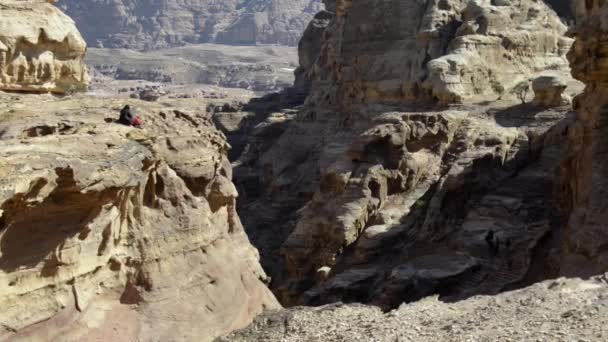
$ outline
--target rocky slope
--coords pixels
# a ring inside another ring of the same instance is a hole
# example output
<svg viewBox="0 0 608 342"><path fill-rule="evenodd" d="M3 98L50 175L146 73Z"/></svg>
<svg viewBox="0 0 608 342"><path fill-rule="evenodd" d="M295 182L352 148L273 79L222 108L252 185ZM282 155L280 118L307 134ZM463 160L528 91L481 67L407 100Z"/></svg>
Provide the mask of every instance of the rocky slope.
<svg viewBox="0 0 608 342"><path fill-rule="evenodd" d="M605 276L588 281L561 279L534 285L523 290L505 293L495 296L480 296L454 303L443 303L435 297L429 297L415 303L404 305L388 313L383 313L378 309L370 306L337 304L313 308L297 308L265 314L259 318L249 327L217 341L235 342L242 341L276 342L307 341L373 341L390 342L421 341L425 342L440 341L458 342L465 341L605 341L608 336L605 326L608 322L608 288Z"/></svg>
<svg viewBox="0 0 608 342"><path fill-rule="evenodd" d="M278 91L293 84L293 73L297 63L296 51L292 47L274 46L231 46L215 44L198 44L174 48L143 52L121 49L89 49L86 60L87 64L104 75L117 80L144 80L174 84L204 84L225 87L246 89L259 92Z"/></svg>
<svg viewBox="0 0 608 342"><path fill-rule="evenodd" d="M249 324L254 317L265 309L280 306L266 285L267 278L259 263L257 250L250 244L236 211L237 192L232 182L232 171L227 155L229 148L224 135L215 128L200 100L165 100L160 105L131 100L146 125L140 130L114 122L126 99L96 97L86 94L60 98L49 95L12 94L0 92L0 307L0 341L92 340L133 341L138 340L207 341ZM2 76L7 86L0 89L61 92L85 86L86 72L82 61L86 46L71 20L45 1L5 1L0 6L0 40L9 60L8 71Z"/></svg>
<svg viewBox="0 0 608 342"><path fill-rule="evenodd" d="M84 60L86 49L86 44L72 20L46 1L31 1L7 0L0 3L0 90L7 90L64 93L85 89L88 83L88 76Z"/></svg>
<svg viewBox="0 0 608 342"><path fill-rule="evenodd" d="M241 45L266 44L296 45L304 29L313 16L320 8L321 0L228 0L218 1L202 0L188 1L164 0L160 1L120 0L107 1L97 0L65 0L58 4L69 15L74 18L88 43L93 47L102 47L140 49L153 49L179 46L188 43L207 43L236 44Z"/></svg>
<svg viewBox="0 0 608 342"><path fill-rule="evenodd" d="M559 94L566 84L571 95L581 90L579 85L568 77L569 70L565 55L572 42L558 16L544 2L526 1L502 2L478 1L429 3L427 7L414 1L327 2L329 13L318 17L301 44L301 74L312 89L305 106L295 113L270 106L265 116L253 128L251 141L236 164L237 186L243 194L240 212L255 244L261 247L264 265L273 277L273 289L284 304L322 304L336 301L372 303L388 309L433 293L454 299L481 293L492 294L559 274L559 237L567 220L568 211L560 211L561 199L556 195L562 179L556 172L564 155L573 115ZM517 88L540 76L553 80L545 93L536 81L537 102L518 105ZM317 55L309 49L322 48Z"/></svg>
<svg viewBox="0 0 608 342"><path fill-rule="evenodd" d="M228 145L209 120L184 108L193 108L194 102L182 102L174 107L132 101L146 126L141 130L113 123L122 101L84 95L60 100L45 96L0 94L0 302L3 309L0 315L0 340L21 341L54 340L76 341L97 339L118 341L151 340L207 340L248 324L253 317L264 309L277 307L276 301L264 283L265 275L259 264L257 251L251 246L235 210L236 190L231 181L231 169L226 157Z"/></svg>

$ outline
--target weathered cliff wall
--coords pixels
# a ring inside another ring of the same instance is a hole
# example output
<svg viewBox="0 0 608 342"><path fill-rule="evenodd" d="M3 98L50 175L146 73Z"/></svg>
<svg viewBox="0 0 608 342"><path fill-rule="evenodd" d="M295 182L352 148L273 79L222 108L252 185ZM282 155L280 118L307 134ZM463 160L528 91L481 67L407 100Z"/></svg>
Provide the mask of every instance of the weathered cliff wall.
<svg viewBox="0 0 608 342"><path fill-rule="evenodd" d="M88 43L93 47L127 48L134 49L154 49L179 46L189 43L214 43L246 45L257 44L267 44L296 45L303 31L316 12L320 10L320 0L275 0L271 1L259 0L252 1L236 0L213 1L207 0L183 1L171 0L153 1L131 0L108 1L96 0L63 0L58 5L74 18Z"/></svg>
<svg viewBox="0 0 608 342"><path fill-rule="evenodd" d="M466 102L496 98L506 93L518 83L547 70L568 70L565 55L572 41L562 35L567 29L554 11L541 1L494 1L486 0L470 1L448 0L424 2L408 1L361 1L339 0L336 4L336 18L328 30L318 62L313 71L313 94L309 100L317 105L346 107L359 103L399 103L415 101L434 101L444 103Z"/></svg>
<svg viewBox="0 0 608 342"><path fill-rule="evenodd" d="M84 60L86 49L86 44L72 20L52 5L44 1L8 1L0 3L0 90L4 90L63 93L87 89L88 76Z"/></svg>
<svg viewBox="0 0 608 342"><path fill-rule="evenodd" d="M228 146L223 135L214 128L211 122L186 110L151 104L136 103L146 128L139 130L114 123L121 101L80 96L59 100L52 97L0 95L0 253L0 341L81 341L85 340L130 341L140 340L205 341L246 325L265 308L276 308L278 304L264 283L266 276L259 264L257 251L250 244L235 210L237 192L231 180L231 168L226 156Z"/></svg>
<svg viewBox="0 0 608 342"><path fill-rule="evenodd" d="M554 195L560 179L555 172L565 152L566 139L573 116L565 102L551 102L557 108L546 108L546 104L520 103L511 92L520 83L545 74L576 93L576 84L566 77L569 71L565 55L573 40L563 36L566 29L555 12L542 2L528 1L503 2L477 1L452 2L376 1L326 1L327 10L336 14L329 24L314 22L301 46L301 75L308 76L310 92L305 107L295 114L277 109L252 130L252 138L236 170L238 187L254 194L241 204L251 236L264 236L258 242L273 245L280 251L265 251L276 295L286 304L321 304L335 301L372 303L388 309L435 292L452 299L482 293L491 294L559 274L559 250L555 241L566 221ZM315 56L309 49L320 35L320 53ZM280 252L284 259L278 263L272 255ZM256 176L259 189L250 192Z"/></svg>
<svg viewBox="0 0 608 342"><path fill-rule="evenodd" d="M562 165L564 205L571 213L567 230L564 236L564 251L562 257L562 272L567 275L588 275L606 271L608 267L607 255L605 246L608 240L608 216L606 196L608 185L606 181L608 170L605 155L608 143L608 5L605 1L577 1L581 19L574 33L576 40L569 56L573 76L586 84L585 92L575 99L574 106L577 112L577 120L569 131L569 149L568 157Z"/></svg>

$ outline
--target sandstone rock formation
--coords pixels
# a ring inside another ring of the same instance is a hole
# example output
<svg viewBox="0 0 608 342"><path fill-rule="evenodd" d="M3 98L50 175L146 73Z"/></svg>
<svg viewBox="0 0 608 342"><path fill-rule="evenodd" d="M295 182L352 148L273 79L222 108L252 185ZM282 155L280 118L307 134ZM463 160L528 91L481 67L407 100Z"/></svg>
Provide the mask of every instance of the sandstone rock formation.
<svg viewBox="0 0 608 342"><path fill-rule="evenodd" d="M570 99L567 98L564 93L567 87L567 83L559 77L555 76L541 76L532 81L532 87L535 96L533 102L536 105L546 107L555 107L565 105L570 103Z"/></svg>
<svg viewBox="0 0 608 342"><path fill-rule="evenodd" d="M520 81L548 69L567 70L565 55L572 41L562 36L567 28L544 2L523 0L504 2L486 0L464 1L434 1L429 4L415 1L361 2L344 0L337 2L336 18L329 29L317 64L313 72L313 93L309 101L320 106L345 106L360 103L402 103L406 101L435 101L443 103L465 102L499 97Z"/></svg>
<svg viewBox="0 0 608 342"><path fill-rule="evenodd" d="M276 301L265 285L265 275L258 262L257 252L250 244L235 210L236 190L231 180L231 170L226 154L229 147L224 138L206 118L179 107L132 101L144 121L145 129L139 130L112 122L123 104L118 100L77 96L59 100L49 96L12 96L0 93L0 307L0 340L21 341L61 340L66 341L100 340L109 341L161 340L184 341L205 341L246 325L265 308L277 308Z"/></svg>
<svg viewBox="0 0 608 342"><path fill-rule="evenodd" d="M605 155L608 133L606 118L608 107L608 66L605 52L608 48L608 4L603 1L576 1L582 19L575 30L576 41L569 55L573 76L587 84L584 93L574 99L574 107L577 112L577 120L569 131L569 147L568 156L561 166L563 203L564 207L571 213L569 223L564 235L565 239L561 265L563 273L569 275L587 275L605 271L608 267L605 247L608 240L606 226L608 219L606 208L606 193L608 185L606 181L607 167Z"/></svg>
<svg viewBox="0 0 608 342"><path fill-rule="evenodd" d="M320 10L320 0L228 0L218 1L200 0L190 1L164 0L151 3L134 0L105 1L99 0L65 0L58 4L76 21L89 45L96 47L103 47L141 49L155 49L183 45L189 43L202 43L213 42L225 44L271 44L296 45L303 31L316 12Z"/></svg>
<svg viewBox="0 0 608 342"><path fill-rule="evenodd" d="M296 115L280 115L281 108L272 108L252 131L253 136L235 166L237 187L253 194L241 202L241 214L254 241L280 250L284 260L275 260L276 251L262 251L263 263L273 278L273 289L284 304L322 304L337 301L370 303L389 309L435 292L450 300L482 293L492 294L559 274L559 238L567 218L554 195L562 179L555 172L565 152L573 116L566 107L544 108L527 104L520 105L506 95L518 82L551 72L563 76L568 70L565 54L571 43L558 16L542 2L529 1L505 2L473 1L420 4L413 1L384 1L353 2L346 0L325 3L335 16L324 30L320 24L321 50L317 56L304 54L304 66L315 60L307 73L313 83L306 104ZM463 106L434 106L462 102ZM485 239L495 233L489 246Z"/></svg>
<svg viewBox="0 0 608 342"><path fill-rule="evenodd" d="M20 1L11 0L0 3L0 90L65 93L87 89L88 75L83 59L86 51L86 44L72 20L46 1Z"/></svg>
<svg viewBox="0 0 608 342"><path fill-rule="evenodd" d="M321 44L322 36L326 29L329 25L334 16L333 12L324 11L317 13L304 32L298 46L299 67L295 71L295 80L293 88L293 96L300 98L303 102L309 93L312 85L312 79L311 71L317 60L318 55L321 48Z"/></svg>
<svg viewBox="0 0 608 342"><path fill-rule="evenodd" d="M261 156L261 163L276 176L266 178L272 195L284 202L285 189L305 198L307 190L313 196L299 212L295 227L281 248L285 261L286 280L275 289L285 303L321 304L334 301L363 301L387 308L437 292L448 297L460 297L478 293L496 293L508 286L524 282L535 262L533 256L540 243L563 224L563 218L556 214L556 204L552 194L557 181L554 171L563 154L568 122L564 111L535 111L527 106L482 110L476 109L417 112L394 108L364 109L351 118L329 113L317 116L317 121L302 122L314 109L301 113L274 146ZM489 250L484 239L491 229L495 232L500 245L499 258ZM315 281L317 269L329 267L331 271L328 281ZM345 129L342 120L351 120L352 126ZM309 138L295 143L295 134ZM321 129L319 122L324 122L329 128ZM556 270L545 269L549 276Z"/></svg>

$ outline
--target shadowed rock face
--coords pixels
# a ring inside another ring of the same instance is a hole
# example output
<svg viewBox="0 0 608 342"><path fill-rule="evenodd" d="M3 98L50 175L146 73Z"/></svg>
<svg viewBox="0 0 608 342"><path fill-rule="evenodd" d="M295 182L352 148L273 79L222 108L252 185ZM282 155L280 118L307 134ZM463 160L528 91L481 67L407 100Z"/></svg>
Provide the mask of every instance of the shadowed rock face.
<svg viewBox="0 0 608 342"><path fill-rule="evenodd" d="M541 1L500 1L430 2L425 5L412 1L344 1L326 2L328 12L321 12L311 25L300 46L301 74L312 86L305 104L296 114L271 105L266 119L258 119L236 168L237 185L249 195L241 203L241 214L254 241L263 248L264 263L273 276L273 291L285 305L306 304L316 305L338 301L372 303L387 310L436 292L449 301L477 294L493 294L559 274L559 236L567 222L567 213L560 211L557 189L561 180L556 171L566 151L566 138L574 117L567 105L549 109L532 103L515 105L515 97L509 94L518 83L542 75L560 75L568 86L572 85L565 55L571 43L558 16ZM313 46L321 46L319 54L310 53ZM568 93L580 91L579 86L568 88Z"/></svg>
<svg viewBox="0 0 608 342"><path fill-rule="evenodd" d="M585 92L573 100L577 114L577 120L569 132L569 149L568 157L562 164L562 192L565 207L571 212L570 219L565 237L562 259L563 274L584 276L608 269L606 246L608 241L606 199L608 167L605 156L608 140L608 123L606 119L608 111L608 67L606 55L608 48L608 4L603 1L576 1L581 19L577 25L575 32L576 41L568 56L571 64L573 76L586 84Z"/></svg>
<svg viewBox="0 0 608 342"><path fill-rule="evenodd" d="M86 44L72 20L56 8L45 1L31 1L4 1L0 6L0 90L65 93L86 89L89 80L84 60L86 49Z"/></svg>
<svg viewBox="0 0 608 342"><path fill-rule="evenodd" d="M0 304L0 340L23 341L60 339L64 341L100 340L123 341L145 340L206 341L246 325L265 308L277 308L278 304L264 283L266 277L258 262L258 252L251 246L238 217L235 204L238 195L231 180L232 172L226 156L229 145L209 120L190 112L137 101L136 106L145 126L142 130L113 123L122 104L120 100L92 98L83 95L60 100L44 96L0 94L0 107L13 110L0 110Z"/></svg>
<svg viewBox="0 0 608 342"><path fill-rule="evenodd" d="M105 1L98 0L65 0L58 4L75 20L89 44L94 47L128 48L135 49L153 49L177 46L189 43L215 43L247 45L256 44L271 44L296 45L304 29L321 5L319 0L257 0L253 1L237 0L214 1L206 0L184 1L170 0L153 1L133 0Z"/></svg>

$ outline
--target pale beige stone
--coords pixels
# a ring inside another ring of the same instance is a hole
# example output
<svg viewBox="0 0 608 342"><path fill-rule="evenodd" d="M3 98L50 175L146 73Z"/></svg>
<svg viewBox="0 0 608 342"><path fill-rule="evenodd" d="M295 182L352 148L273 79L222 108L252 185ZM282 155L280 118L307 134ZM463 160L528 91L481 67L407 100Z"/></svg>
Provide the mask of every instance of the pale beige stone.
<svg viewBox="0 0 608 342"><path fill-rule="evenodd" d="M64 93L85 90L89 81L84 58L86 51L86 44L72 20L55 7L45 1L28 1L9 0L0 4L0 90Z"/></svg>
<svg viewBox="0 0 608 342"><path fill-rule="evenodd" d="M60 100L48 95L13 95L0 92L0 109L0 122L0 340L21 341L137 341L207 341L246 325L261 311L279 306L265 284L266 276L258 261L258 252L249 242L236 211L235 202L238 195L231 180L232 172L226 156L228 146L223 135L213 127L211 121L180 108L179 115L162 105L130 100L145 124L143 130L114 123L122 106L121 100L95 98L80 94Z"/></svg>

